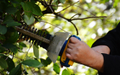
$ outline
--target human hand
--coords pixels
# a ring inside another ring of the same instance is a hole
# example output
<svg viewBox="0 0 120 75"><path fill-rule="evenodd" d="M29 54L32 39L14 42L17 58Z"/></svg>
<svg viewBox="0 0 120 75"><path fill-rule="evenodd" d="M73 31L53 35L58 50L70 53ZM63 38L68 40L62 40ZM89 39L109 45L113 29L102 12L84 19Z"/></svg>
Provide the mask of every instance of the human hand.
<svg viewBox="0 0 120 75"><path fill-rule="evenodd" d="M94 50L94 49L101 48L99 47L93 49L88 46L85 42L81 41L74 37L71 37L68 44L66 52L66 57L71 60L75 62L80 63L85 65L96 69L102 72L103 72L103 61L104 63L103 57L101 53Z"/></svg>
<svg viewBox="0 0 120 75"><path fill-rule="evenodd" d="M66 57L73 61L80 63L84 62L82 63L84 63L85 59L89 57L90 57L91 53L90 55L91 52L90 51L91 49L85 42L81 41L74 37L71 37L68 44L66 52Z"/></svg>

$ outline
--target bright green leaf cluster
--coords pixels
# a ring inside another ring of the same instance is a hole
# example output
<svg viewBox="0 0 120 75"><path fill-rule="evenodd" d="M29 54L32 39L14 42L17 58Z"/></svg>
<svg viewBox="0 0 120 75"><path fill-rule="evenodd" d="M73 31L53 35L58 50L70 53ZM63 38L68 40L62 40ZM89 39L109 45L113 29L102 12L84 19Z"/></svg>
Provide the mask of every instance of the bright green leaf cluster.
<svg viewBox="0 0 120 75"><path fill-rule="evenodd" d="M39 61L31 59L29 59L24 61L23 60L22 64L32 67L38 67L38 68L43 66L44 65L39 62Z"/></svg>
<svg viewBox="0 0 120 75"><path fill-rule="evenodd" d="M60 68L58 64L56 63L54 63L53 68L53 69L58 75L60 72Z"/></svg>

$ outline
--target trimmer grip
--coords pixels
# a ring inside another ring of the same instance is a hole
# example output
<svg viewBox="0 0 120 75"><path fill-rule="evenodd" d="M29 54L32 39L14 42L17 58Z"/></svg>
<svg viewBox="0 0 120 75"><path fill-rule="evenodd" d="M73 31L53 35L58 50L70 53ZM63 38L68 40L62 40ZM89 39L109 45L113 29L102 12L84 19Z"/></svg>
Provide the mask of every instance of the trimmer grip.
<svg viewBox="0 0 120 75"><path fill-rule="evenodd" d="M68 67L73 65L73 61L72 61L67 58L66 59L66 54L65 53L67 48L68 42L69 44L69 39L72 37L74 37L80 40L81 40L79 37L75 35L71 35L68 40L66 40L63 46L59 55L61 56L60 61L61 65Z"/></svg>

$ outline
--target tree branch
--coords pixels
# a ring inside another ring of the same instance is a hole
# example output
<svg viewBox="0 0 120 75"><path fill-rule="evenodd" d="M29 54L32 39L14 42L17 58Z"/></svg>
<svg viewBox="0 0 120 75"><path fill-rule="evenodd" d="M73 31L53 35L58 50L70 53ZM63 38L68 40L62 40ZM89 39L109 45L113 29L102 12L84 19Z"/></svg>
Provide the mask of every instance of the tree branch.
<svg viewBox="0 0 120 75"><path fill-rule="evenodd" d="M72 21L75 20L83 20L93 18L106 18L108 16L92 16L94 17L89 17L81 18L77 18L71 19Z"/></svg>
<svg viewBox="0 0 120 75"><path fill-rule="evenodd" d="M68 22L72 23L76 30L77 34L78 36L79 34L78 30L75 24L71 21Z"/></svg>

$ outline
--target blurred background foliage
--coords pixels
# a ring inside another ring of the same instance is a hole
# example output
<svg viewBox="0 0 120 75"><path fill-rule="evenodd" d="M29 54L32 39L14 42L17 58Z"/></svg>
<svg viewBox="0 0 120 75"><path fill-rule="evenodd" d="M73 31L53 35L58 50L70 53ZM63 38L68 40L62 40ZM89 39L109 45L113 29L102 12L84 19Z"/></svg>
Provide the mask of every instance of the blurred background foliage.
<svg viewBox="0 0 120 75"><path fill-rule="evenodd" d="M64 67L62 68L60 67L59 56L56 63L55 64L51 62L51 61L47 55L47 51L38 45L34 45L31 43L24 40L18 42L19 39L20 41L19 35L14 26L18 26L26 24L32 27L33 26L38 29L41 30L47 30L50 34L54 35L54 33L59 32L69 32L75 35L77 35L91 47L94 41L103 36L110 30L116 27L120 19L120 5L119 7L120 1L118 0L0 0L0 75L52 75L97 75L97 70L94 69L81 64L76 63L72 66L68 68Z"/></svg>

